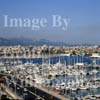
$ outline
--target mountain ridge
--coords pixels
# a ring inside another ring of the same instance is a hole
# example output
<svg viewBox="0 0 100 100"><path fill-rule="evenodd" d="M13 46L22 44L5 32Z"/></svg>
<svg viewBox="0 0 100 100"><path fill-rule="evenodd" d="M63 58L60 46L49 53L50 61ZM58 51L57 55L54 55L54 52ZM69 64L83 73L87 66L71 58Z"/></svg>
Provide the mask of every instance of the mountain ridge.
<svg viewBox="0 0 100 100"><path fill-rule="evenodd" d="M41 46L45 44L45 45L58 46L82 46L80 45L85 46L92 46L92 44L86 44L88 43L80 44L72 44L63 42L59 42L58 40L58 42L54 42L44 39L37 40L35 39L19 38L4 38L0 37L0 46L11 46L20 45L24 46L29 45L37 46Z"/></svg>

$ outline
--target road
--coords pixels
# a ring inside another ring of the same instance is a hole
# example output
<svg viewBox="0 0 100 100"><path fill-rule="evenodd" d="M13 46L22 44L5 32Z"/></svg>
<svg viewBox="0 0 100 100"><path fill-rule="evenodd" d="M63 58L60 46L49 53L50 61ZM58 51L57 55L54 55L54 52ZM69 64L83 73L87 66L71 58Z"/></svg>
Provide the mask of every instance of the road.
<svg viewBox="0 0 100 100"><path fill-rule="evenodd" d="M14 83L14 81L11 81L11 77L13 76L6 74L7 77L8 77L10 83L9 87L12 88L13 91L16 92L19 96L23 96L25 100L35 100L37 98L41 98L38 100L70 100L70 99L61 95L60 95L53 91L50 91L40 86L34 85L34 83L31 87L27 85L25 85L25 84L29 84L28 83L24 83L24 84L24 87L21 86L21 80L20 79L16 79ZM27 91L24 91L25 88ZM3 74L1 75L5 75L5 74ZM16 87L15 85L16 82ZM7 83L6 84L7 86ZM26 86L28 87L25 87Z"/></svg>

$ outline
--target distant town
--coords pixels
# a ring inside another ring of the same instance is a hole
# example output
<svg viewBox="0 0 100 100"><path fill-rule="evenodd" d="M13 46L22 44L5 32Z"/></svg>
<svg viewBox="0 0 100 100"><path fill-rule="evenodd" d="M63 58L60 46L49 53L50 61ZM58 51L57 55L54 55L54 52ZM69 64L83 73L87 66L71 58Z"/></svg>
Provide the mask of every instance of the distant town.
<svg viewBox="0 0 100 100"><path fill-rule="evenodd" d="M39 57L43 57L43 55L47 56L51 55L49 56L57 55L55 56L66 55L68 56L73 55L82 56L80 55L85 56L93 56L91 55L95 53L100 54L100 47L98 46L74 46L70 47L64 46L49 46L45 45L41 46L24 46L18 45L16 46L0 46L0 57L11 58L15 57L16 58L26 58L30 57L28 58Z"/></svg>

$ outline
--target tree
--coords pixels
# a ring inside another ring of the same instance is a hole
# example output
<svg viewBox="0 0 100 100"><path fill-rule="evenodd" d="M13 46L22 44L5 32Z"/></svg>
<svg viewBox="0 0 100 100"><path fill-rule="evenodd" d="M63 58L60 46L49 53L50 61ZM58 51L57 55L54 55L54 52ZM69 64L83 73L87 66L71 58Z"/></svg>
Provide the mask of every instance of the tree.
<svg viewBox="0 0 100 100"><path fill-rule="evenodd" d="M74 55L76 55L76 52L74 51L71 53Z"/></svg>

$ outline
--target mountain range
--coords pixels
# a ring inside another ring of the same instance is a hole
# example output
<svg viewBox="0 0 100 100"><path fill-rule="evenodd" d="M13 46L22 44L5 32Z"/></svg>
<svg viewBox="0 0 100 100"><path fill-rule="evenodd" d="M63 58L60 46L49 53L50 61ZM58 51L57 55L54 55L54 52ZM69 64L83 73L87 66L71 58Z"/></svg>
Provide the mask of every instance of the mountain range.
<svg viewBox="0 0 100 100"><path fill-rule="evenodd" d="M37 46L41 46L45 44L45 45L58 46L77 46L82 45L87 46L91 46L91 44L85 44L87 43L81 44L71 44L63 42L53 42L45 39L35 40L37 39L33 39L19 38L4 38L0 37L0 46L8 46L21 45L30 45Z"/></svg>

